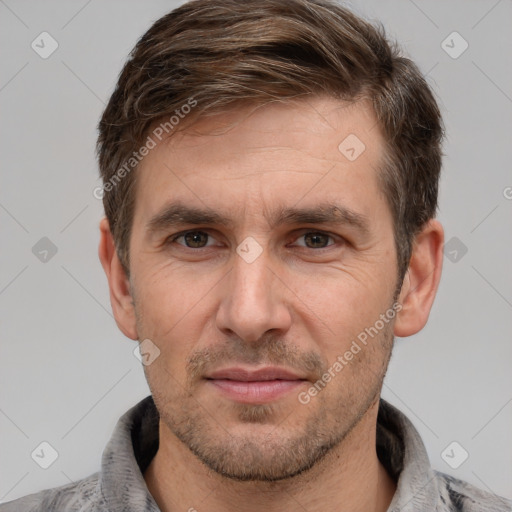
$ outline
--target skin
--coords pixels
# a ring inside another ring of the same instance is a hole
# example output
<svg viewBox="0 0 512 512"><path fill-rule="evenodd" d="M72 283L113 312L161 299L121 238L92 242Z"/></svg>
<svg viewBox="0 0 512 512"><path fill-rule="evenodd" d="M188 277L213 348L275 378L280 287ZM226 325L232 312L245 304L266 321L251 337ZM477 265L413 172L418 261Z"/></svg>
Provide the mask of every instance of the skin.
<svg viewBox="0 0 512 512"><path fill-rule="evenodd" d="M130 243L130 277L126 277L115 251L107 220L102 219L99 255L109 281L111 301L118 328L130 339L150 340L161 352L144 370L160 416L160 448L143 476L161 511L307 510L386 511L397 487L377 458L375 443L378 402L395 335L408 336L418 332L427 321L441 275L443 231L438 221L430 220L416 238L410 266L396 298L398 272L391 212L376 177L385 145L371 108L364 101L348 104L325 96L289 103L241 108L199 121L156 146L140 164L133 228ZM270 401L241 403L228 397L204 378L217 369L235 366L256 369L274 364L292 371L303 379L294 389ZM396 299L402 308L306 405L298 401L299 392L307 391L351 345L353 339L391 309ZM348 222L271 222L279 208L313 209L330 203L351 211L366 222L366 230ZM181 223L148 230L148 224L170 201L189 207L208 208L222 215L229 222ZM353 162L337 149L348 134L355 134L367 147ZM236 250L250 236L261 248L261 254L249 264Z"/></svg>

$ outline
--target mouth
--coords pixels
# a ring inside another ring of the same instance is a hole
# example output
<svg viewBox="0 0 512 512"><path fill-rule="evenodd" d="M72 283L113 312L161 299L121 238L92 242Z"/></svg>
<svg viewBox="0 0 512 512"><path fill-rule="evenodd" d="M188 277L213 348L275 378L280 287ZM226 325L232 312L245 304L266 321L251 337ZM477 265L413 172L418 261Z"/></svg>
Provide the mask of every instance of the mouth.
<svg viewBox="0 0 512 512"><path fill-rule="evenodd" d="M274 401L304 385L308 380L304 377L284 368L274 367L266 367L254 370L238 367L216 370L205 377L208 384L224 397L242 403L262 404Z"/></svg>

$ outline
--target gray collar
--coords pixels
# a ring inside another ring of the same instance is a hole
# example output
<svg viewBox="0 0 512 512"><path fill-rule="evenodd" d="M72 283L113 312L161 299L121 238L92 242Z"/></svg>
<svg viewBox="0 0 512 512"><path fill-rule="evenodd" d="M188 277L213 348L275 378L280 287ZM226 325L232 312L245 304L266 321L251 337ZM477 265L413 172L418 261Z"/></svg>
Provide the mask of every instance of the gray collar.
<svg viewBox="0 0 512 512"><path fill-rule="evenodd" d="M123 512L127 510L140 510L146 512L159 512L159 508L147 488L143 475L158 449L158 431L159 415L151 395L126 412L119 420L112 436L103 453L99 485L103 497L111 512ZM397 482L397 490L389 508L389 512L408 511L436 511L440 494L436 473L431 469L427 453L418 432L404 414L381 398L377 424L377 453L380 460L389 473Z"/></svg>

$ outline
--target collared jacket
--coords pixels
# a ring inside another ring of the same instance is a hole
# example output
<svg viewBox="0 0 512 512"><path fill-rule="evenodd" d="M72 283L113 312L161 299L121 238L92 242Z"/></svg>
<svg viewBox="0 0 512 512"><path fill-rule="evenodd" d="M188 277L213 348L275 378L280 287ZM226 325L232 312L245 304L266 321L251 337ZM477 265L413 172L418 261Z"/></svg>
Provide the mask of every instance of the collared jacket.
<svg viewBox="0 0 512 512"><path fill-rule="evenodd" d="M112 436L103 453L100 471L82 480L56 488L42 491L0 505L1 512L159 512L158 506L148 490L143 475L158 448L158 432L159 414L152 398L148 396L127 412L119 419ZM512 512L512 502L457 479L432 469L423 443L417 431L405 415L381 398L377 424L377 453L381 462L397 483L397 489L387 512Z"/></svg>

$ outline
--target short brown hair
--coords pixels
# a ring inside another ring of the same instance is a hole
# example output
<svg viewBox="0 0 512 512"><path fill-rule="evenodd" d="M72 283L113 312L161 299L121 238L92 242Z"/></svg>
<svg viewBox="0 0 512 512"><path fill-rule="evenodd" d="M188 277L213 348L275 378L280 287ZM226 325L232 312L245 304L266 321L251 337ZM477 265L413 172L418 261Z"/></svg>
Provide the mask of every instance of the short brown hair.
<svg viewBox="0 0 512 512"><path fill-rule="evenodd" d="M188 120L228 110L241 102L264 104L270 101L284 101L299 97L325 94L344 100L368 99L372 104L386 143L386 156L379 173L379 178L393 216L400 284L408 267L414 237L428 220L435 216L441 163L442 121L436 101L421 73L412 61L402 56L397 46L387 40L383 28L369 23L335 2L328 0L192 0L159 19L139 40L122 70L116 87L99 123L98 153L100 170L104 185L103 203L121 263L129 276L129 245L134 207L136 172L125 171L119 180L119 171L143 144L152 125L171 116L193 98L195 108Z"/></svg>

